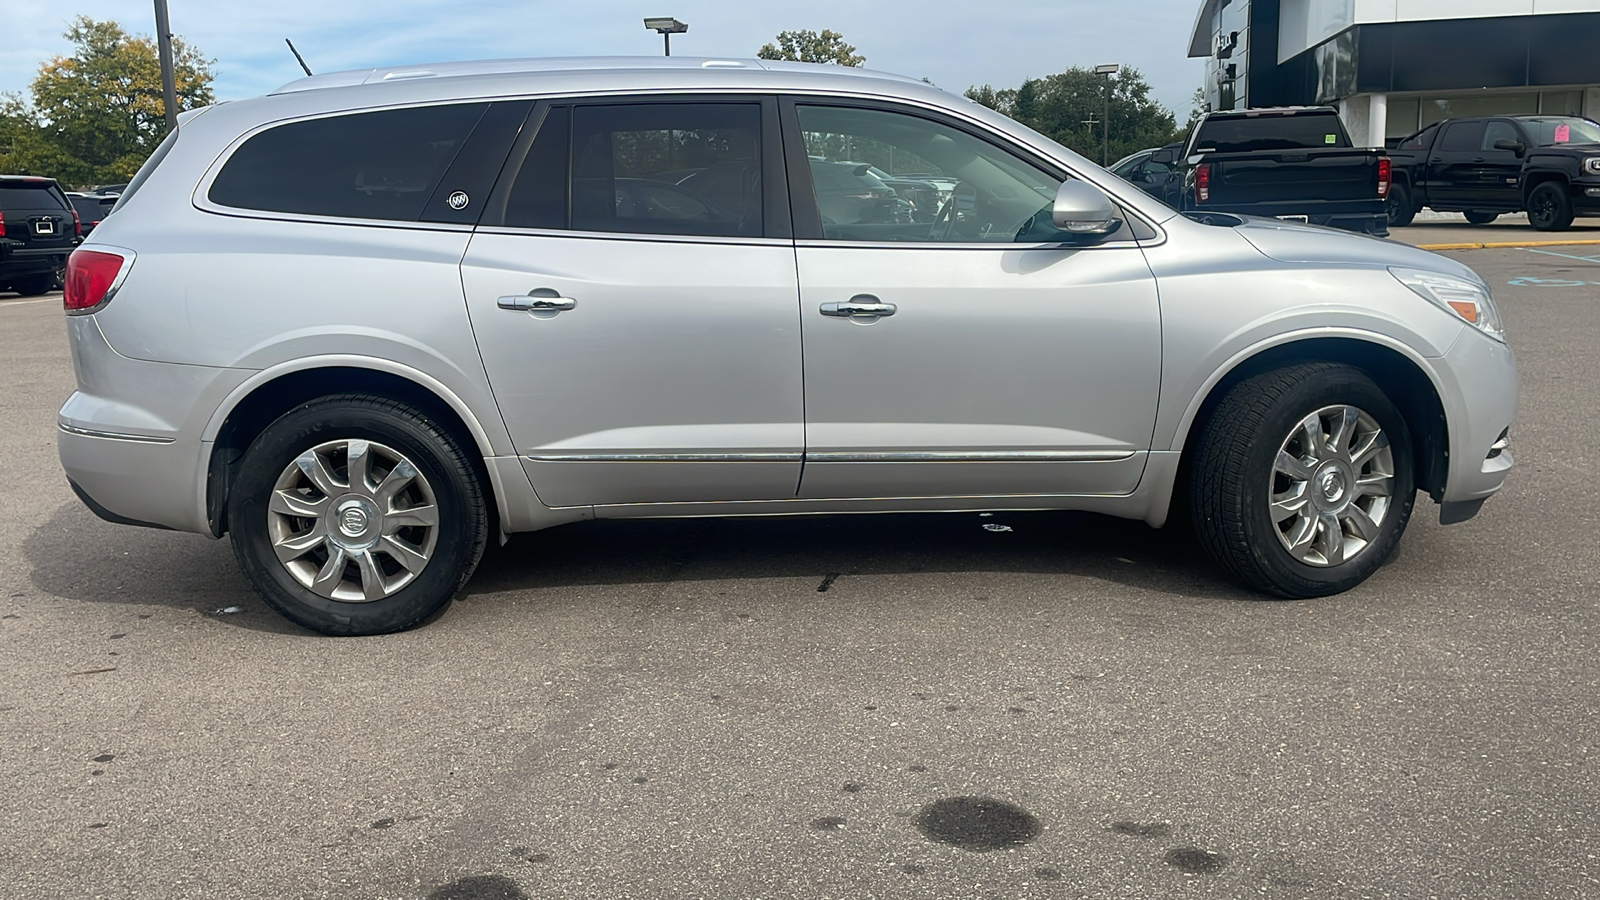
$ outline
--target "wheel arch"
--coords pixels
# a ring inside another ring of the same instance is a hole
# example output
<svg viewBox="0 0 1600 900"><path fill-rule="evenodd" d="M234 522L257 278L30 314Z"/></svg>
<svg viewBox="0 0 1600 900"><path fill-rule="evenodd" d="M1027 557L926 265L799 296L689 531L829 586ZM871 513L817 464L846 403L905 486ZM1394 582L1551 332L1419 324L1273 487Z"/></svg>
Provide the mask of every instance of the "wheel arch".
<svg viewBox="0 0 1600 900"><path fill-rule="evenodd" d="M268 425L299 405L327 395L353 392L374 394L407 403L432 418L466 446L477 451L470 455L490 503L489 520L499 526L506 503L502 486L484 463L484 457L494 455L492 441L475 415L454 392L420 372L393 372L393 365L374 360L384 367L364 365L361 361L327 362L275 373L263 373L236 389L209 421L203 439L212 443L206 467L205 519L214 538L227 532L226 510L228 497L242 454Z"/></svg>
<svg viewBox="0 0 1600 900"><path fill-rule="evenodd" d="M1262 373L1298 363L1315 362L1342 363L1361 370L1374 380L1397 406L1411 431L1417 488L1427 491L1436 502L1444 496L1449 460L1449 434L1448 421L1437 383L1420 363L1405 352L1377 341L1351 336L1320 336L1303 338L1245 353L1201 391L1180 423L1172 445L1181 451L1174 496L1184 496L1195 443L1192 438L1223 398L1236 384Z"/></svg>
<svg viewBox="0 0 1600 900"><path fill-rule="evenodd" d="M1560 171L1548 169L1529 173L1524 178L1522 197L1524 209L1536 188L1546 183L1558 182L1570 188L1571 180L1567 174Z"/></svg>

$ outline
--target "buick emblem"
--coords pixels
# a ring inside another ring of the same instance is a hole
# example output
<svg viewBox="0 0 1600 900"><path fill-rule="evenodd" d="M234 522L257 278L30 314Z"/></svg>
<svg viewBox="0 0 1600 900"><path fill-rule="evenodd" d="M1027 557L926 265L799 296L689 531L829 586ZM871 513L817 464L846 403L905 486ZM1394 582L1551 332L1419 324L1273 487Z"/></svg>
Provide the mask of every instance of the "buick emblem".
<svg viewBox="0 0 1600 900"><path fill-rule="evenodd" d="M447 202L450 207L455 210L460 210L464 208L469 204L470 200L469 196L463 191L455 191L448 196Z"/></svg>
<svg viewBox="0 0 1600 900"><path fill-rule="evenodd" d="M369 516L364 510L358 506L349 506L341 512L340 530L352 537L360 536L367 529Z"/></svg>

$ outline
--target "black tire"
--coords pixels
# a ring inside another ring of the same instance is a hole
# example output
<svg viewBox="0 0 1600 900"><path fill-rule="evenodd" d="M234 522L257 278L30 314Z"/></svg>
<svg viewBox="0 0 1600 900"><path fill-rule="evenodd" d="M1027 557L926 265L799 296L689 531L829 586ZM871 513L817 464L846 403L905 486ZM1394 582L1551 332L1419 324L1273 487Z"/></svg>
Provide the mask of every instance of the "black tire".
<svg viewBox="0 0 1600 900"><path fill-rule="evenodd" d="M12 282L13 289L19 294L26 297L42 295L54 289L55 283L55 274L53 272L14 278Z"/></svg>
<svg viewBox="0 0 1600 900"><path fill-rule="evenodd" d="M1402 228L1410 225L1414 219L1417 210L1412 204L1410 192L1406 185L1394 182L1391 186L1386 207L1388 224L1390 228Z"/></svg>
<svg viewBox="0 0 1600 900"><path fill-rule="evenodd" d="M1499 213L1483 211L1468 211L1463 214L1470 224L1479 226L1491 224L1498 219Z"/></svg>
<svg viewBox="0 0 1600 900"><path fill-rule="evenodd" d="M246 450L228 499L228 518L233 548L245 575L268 605L300 625L325 634L343 636L384 634L417 626L442 610L470 577L481 558L488 537L488 516L479 474L467 447L425 415L399 402L369 395L347 394L326 397L300 405L270 424ZM396 451L412 463L432 493L437 511L436 535L428 562L402 587L378 600L349 602L322 595L303 585L275 555L270 532L268 504L285 469L310 448L342 440L366 440Z"/></svg>
<svg viewBox="0 0 1600 900"><path fill-rule="evenodd" d="M1392 555L1406 527L1415 499L1411 438L1404 418L1369 376L1354 368L1334 363L1307 363L1268 372L1243 381L1228 392L1197 433L1189 486L1193 525L1202 545L1221 568L1248 586L1280 598L1299 599L1337 594L1359 585ZM1351 558L1335 565L1312 565L1295 558L1284 545L1270 511L1276 459L1285 439L1300 422L1324 407L1350 405L1370 415L1388 436L1394 472L1388 508L1373 539Z"/></svg>
<svg viewBox="0 0 1600 900"><path fill-rule="evenodd" d="M1529 220L1534 229L1542 231L1564 231L1570 227L1574 219L1574 212L1566 183L1562 181L1546 181L1536 186L1530 194L1527 203Z"/></svg>

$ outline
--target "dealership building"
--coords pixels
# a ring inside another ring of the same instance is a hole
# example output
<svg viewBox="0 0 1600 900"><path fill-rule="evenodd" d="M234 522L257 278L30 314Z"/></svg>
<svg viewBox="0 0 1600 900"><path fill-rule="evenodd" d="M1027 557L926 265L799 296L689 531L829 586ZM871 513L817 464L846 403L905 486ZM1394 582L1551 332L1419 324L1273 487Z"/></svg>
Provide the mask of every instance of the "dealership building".
<svg viewBox="0 0 1600 900"><path fill-rule="evenodd" d="M1188 55L1207 59L1206 87L1212 109L1307 105L1336 105L1355 143L1376 147L1449 117L1533 113L1600 117L1600 0L1203 0Z"/></svg>

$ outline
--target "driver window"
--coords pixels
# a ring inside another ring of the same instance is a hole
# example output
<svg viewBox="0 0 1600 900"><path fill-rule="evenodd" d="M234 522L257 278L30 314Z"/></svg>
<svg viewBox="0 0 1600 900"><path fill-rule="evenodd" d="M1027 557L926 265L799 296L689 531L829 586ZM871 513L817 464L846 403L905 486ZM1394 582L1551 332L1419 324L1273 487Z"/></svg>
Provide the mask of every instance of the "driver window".
<svg viewBox="0 0 1600 900"><path fill-rule="evenodd" d="M1051 208L1061 180L1005 151L958 129L916 116L874 109L800 105L796 106L825 239L882 242L1047 242L1069 239L1051 224Z"/></svg>
<svg viewBox="0 0 1600 900"><path fill-rule="evenodd" d="M1481 149L1486 152L1508 153L1510 151L1500 151L1495 148L1496 143L1502 141L1517 141L1521 139L1516 129L1510 122L1499 120L1488 122Z"/></svg>

